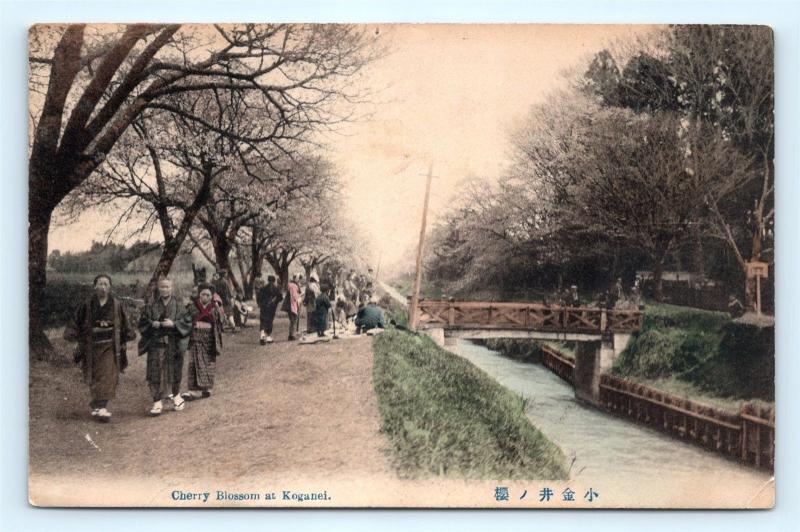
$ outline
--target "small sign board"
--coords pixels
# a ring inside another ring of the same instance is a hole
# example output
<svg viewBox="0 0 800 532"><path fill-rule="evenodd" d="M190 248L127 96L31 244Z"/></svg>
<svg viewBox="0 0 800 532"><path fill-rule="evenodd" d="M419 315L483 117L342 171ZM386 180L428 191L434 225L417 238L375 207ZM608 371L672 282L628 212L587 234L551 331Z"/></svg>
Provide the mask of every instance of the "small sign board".
<svg viewBox="0 0 800 532"><path fill-rule="evenodd" d="M753 261L747 263L747 277L750 278L758 277L759 278L768 278L769 263L760 261Z"/></svg>

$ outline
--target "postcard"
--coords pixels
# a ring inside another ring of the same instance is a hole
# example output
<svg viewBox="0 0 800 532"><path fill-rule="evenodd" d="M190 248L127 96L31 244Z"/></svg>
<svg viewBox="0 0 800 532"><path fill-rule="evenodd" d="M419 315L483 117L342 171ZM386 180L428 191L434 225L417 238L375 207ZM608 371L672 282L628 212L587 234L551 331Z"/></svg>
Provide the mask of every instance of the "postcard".
<svg viewBox="0 0 800 532"><path fill-rule="evenodd" d="M772 29L756 25L358 24L116 24L39 24L29 28L29 502L40 507L479 508L773 508L775 495L774 55Z"/></svg>

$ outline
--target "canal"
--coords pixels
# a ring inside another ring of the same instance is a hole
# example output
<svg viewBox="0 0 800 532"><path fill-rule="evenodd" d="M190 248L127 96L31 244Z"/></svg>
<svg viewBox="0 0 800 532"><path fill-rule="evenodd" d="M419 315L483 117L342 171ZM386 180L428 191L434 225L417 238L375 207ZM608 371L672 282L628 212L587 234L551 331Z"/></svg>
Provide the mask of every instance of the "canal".
<svg viewBox="0 0 800 532"><path fill-rule="evenodd" d="M563 450L570 468L570 482L592 487L601 493L601 488L619 506L655 507L665 505L688 507L770 507L773 499L774 484L769 473L744 466L693 445L679 441L656 431L610 415L576 400L573 388L541 365L515 361L474 343L462 340L450 350L476 365L504 386L527 399L526 413L534 425Z"/></svg>

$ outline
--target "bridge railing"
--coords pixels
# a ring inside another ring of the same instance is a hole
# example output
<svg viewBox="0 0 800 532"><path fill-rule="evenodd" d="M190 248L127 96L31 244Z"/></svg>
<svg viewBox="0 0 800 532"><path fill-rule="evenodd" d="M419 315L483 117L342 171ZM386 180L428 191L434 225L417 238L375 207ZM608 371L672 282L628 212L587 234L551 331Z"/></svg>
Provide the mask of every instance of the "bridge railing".
<svg viewBox="0 0 800 532"><path fill-rule="evenodd" d="M422 326L437 325L448 328L462 328L471 327L549 331L581 332L599 334L604 332L627 333L638 331L642 326L643 313L637 309L607 309L584 307L571 307L548 305L541 303L457 301L432 301L423 300L418 303L417 309L418 323Z"/></svg>

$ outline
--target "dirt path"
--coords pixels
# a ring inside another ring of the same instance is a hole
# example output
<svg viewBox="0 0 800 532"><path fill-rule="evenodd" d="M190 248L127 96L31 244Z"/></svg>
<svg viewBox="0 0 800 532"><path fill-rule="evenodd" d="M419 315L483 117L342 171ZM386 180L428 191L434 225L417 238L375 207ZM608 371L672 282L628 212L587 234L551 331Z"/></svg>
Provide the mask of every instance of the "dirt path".
<svg viewBox="0 0 800 532"><path fill-rule="evenodd" d="M379 430L379 417L372 382L372 354L370 338L338 340L316 345L302 345L286 341L288 320L277 318L274 345L259 346L256 324L234 335L226 335L225 356L218 361L216 388L211 399L187 403L182 413L169 410L155 419L146 415L150 403L144 377L145 357L133 358L131 366L121 378L117 399L109 405L114 417L110 424L95 423L88 413L88 389L82 384L77 367L57 368L44 364L32 364L30 388L30 467L32 488L55 482L68 486L76 479L106 478L158 484L217 479L245 483L259 478L283 479L304 478L346 480L396 478L387 460L387 442Z"/></svg>

